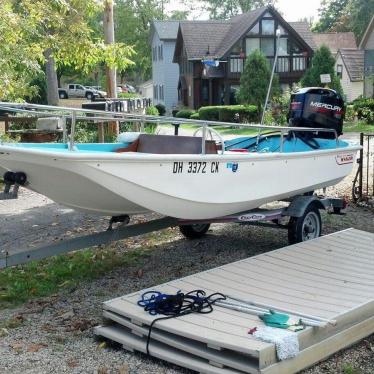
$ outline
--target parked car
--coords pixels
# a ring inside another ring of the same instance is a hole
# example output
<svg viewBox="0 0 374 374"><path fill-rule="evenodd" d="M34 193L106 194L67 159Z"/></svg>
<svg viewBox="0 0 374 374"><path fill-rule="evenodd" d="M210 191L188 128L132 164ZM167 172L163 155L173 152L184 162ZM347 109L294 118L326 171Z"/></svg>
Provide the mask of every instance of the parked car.
<svg viewBox="0 0 374 374"><path fill-rule="evenodd" d="M98 95L99 97L104 98L107 94L106 92L92 88L93 87L87 87L80 84L68 84L67 88L59 88L58 91L60 100L61 99L66 99L70 97L79 98L85 98L89 100L90 100L95 96L93 95Z"/></svg>
<svg viewBox="0 0 374 374"><path fill-rule="evenodd" d="M136 90L132 85L128 84L124 84L124 85L127 89L128 91L126 92L132 93L136 93Z"/></svg>

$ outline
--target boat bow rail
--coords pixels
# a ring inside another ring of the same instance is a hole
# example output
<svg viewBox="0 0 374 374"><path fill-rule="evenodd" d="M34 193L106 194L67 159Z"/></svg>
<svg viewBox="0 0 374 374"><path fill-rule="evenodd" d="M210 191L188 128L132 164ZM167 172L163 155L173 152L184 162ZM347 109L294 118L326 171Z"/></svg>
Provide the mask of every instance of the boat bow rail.
<svg viewBox="0 0 374 374"><path fill-rule="evenodd" d="M95 110L44 105L25 103L16 103L0 102L0 111L14 113L19 113L41 117L48 117L52 116L61 118L63 130L63 142L68 142L70 151L76 151L75 143L76 129L77 121L81 121L107 124L115 122L140 123L140 129L143 133L146 123L154 123L158 125L170 125L170 123L178 126L183 125L195 125L201 127L202 139L202 154L205 154L205 146L208 135L213 139L213 133L217 136L222 144L221 154L225 152L223 140L220 134L212 127L216 126L232 128L234 123L229 122L211 121L184 119L166 116L157 116L138 114L131 114L119 112L111 112ZM303 127L279 126L257 124L235 123L234 126L240 128L250 128L258 130L256 145L262 136L266 135L265 131L278 132L281 138L279 152L283 152L284 135L292 134L309 133L315 135L328 132L334 135L336 142L336 148L339 148L339 139L336 129ZM68 133L67 121L70 121L70 132ZM193 135L197 136L197 129Z"/></svg>

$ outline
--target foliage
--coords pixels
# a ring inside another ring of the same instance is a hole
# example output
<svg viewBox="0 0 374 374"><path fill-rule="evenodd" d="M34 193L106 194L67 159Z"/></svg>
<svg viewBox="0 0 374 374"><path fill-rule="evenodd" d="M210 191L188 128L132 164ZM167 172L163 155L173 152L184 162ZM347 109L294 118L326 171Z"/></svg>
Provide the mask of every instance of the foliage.
<svg viewBox="0 0 374 374"><path fill-rule="evenodd" d="M156 106L150 106L146 108L146 115L158 116L159 114L159 112Z"/></svg>
<svg viewBox="0 0 374 374"><path fill-rule="evenodd" d="M125 92L121 92L123 93L119 93L118 96L120 98L128 99L135 98L139 97L139 94L135 93Z"/></svg>
<svg viewBox="0 0 374 374"><path fill-rule="evenodd" d="M13 304L18 304L34 297L39 297L49 295L63 289L72 289L85 279L93 279L116 267L134 265L146 255L145 251L139 250L122 253L113 249L99 248L79 251L66 255L56 256L46 260L30 263L25 265L7 269L0 272L0 309Z"/></svg>
<svg viewBox="0 0 374 374"><path fill-rule="evenodd" d="M176 117L178 118L182 118L189 119L195 112L194 110L188 109L183 109L181 110L176 113Z"/></svg>
<svg viewBox="0 0 374 374"><path fill-rule="evenodd" d="M237 123L239 122L243 123L254 122L258 119L257 107L253 105L234 105L230 106L213 106L201 107L198 112L200 120L216 121Z"/></svg>
<svg viewBox="0 0 374 374"><path fill-rule="evenodd" d="M357 114L358 119L364 120L369 124L374 124L374 99L370 98L366 98L368 99L359 99L354 101L353 103L353 107L355 111Z"/></svg>
<svg viewBox="0 0 374 374"><path fill-rule="evenodd" d="M158 104L154 106L156 107L158 111L160 116L164 116L166 112L166 109L165 105L161 104Z"/></svg>
<svg viewBox="0 0 374 374"><path fill-rule="evenodd" d="M261 113L266 97L271 74L271 69L268 61L261 51L257 50L250 54L246 60L243 73L241 75L238 96L239 102L245 104L252 104L256 105L259 114ZM279 80L275 74L272 85L271 98L279 93Z"/></svg>
<svg viewBox="0 0 374 374"><path fill-rule="evenodd" d="M152 63L149 43L152 21L156 19L164 19L161 1L153 0L142 0L138 1L128 0L117 0L114 11L114 20L115 24L116 40L127 45L131 45L136 53L136 64L132 68L128 70L128 74L138 79L145 80L149 79L151 75L151 69Z"/></svg>
<svg viewBox="0 0 374 374"><path fill-rule="evenodd" d="M202 2L205 8L209 13L211 19L226 19L234 16L238 14L248 12L266 5L272 5L276 2L273 0L203 0Z"/></svg>
<svg viewBox="0 0 374 374"><path fill-rule="evenodd" d="M321 7L319 10L319 22L315 25L314 30L319 32L334 31L338 32L353 31L357 41L360 41L372 17L374 6L374 0L322 0Z"/></svg>
<svg viewBox="0 0 374 374"><path fill-rule="evenodd" d="M193 113L190 117L190 119L200 120L198 119L200 119L199 112L197 112Z"/></svg>
<svg viewBox="0 0 374 374"><path fill-rule="evenodd" d="M354 121L356 116L356 112L353 105L347 105L346 108L345 116L345 120L349 122L353 122Z"/></svg>
<svg viewBox="0 0 374 374"><path fill-rule="evenodd" d="M47 100L47 93L46 78L44 73L42 72L41 72L34 77L30 82L31 86L35 87L35 93L32 97L27 96L25 97L25 101L31 103L44 105L48 103Z"/></svg>
<svg viewBox="0 0 374 374"><path fill-rule="evenodd" d="M315 51L310 67L306 71L304 75L301 80L302 87L320 87L321 85L320 74L329 74L331 78L331 82L329 85L329 87L336 90L337 92L342 93L342 88L340 83L340 79L336 75L334 67L335 63L335 60L330 51L328 47L323 45Z"/></svg>

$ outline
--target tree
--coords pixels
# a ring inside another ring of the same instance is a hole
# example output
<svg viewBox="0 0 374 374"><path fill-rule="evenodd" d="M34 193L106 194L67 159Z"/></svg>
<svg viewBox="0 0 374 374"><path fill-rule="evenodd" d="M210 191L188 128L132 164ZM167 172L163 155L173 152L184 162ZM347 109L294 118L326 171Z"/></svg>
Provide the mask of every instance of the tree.
<svg viewBox="0 0 374 374"><path fill-rule="evenodd" d="M335 60L327 46L322 46L317 50L315 52L311 63L311 67L308 68L301 80L301 85L304 87L320 87L321 85L320 74L329 74L331 78L331 82L329 85L330 88L334 89L340 93L342 93L342 88L340 83L340 79L336 75L334 67L335 63Z"/></svg>
<svg viewBox="0 0 374 374"><path fill-rule="evenodd" d="M267 5L273 5L277 0L202 0L202 2L205 6L205 9L209 12L210 18L215 19L225 19L230 18L238 14L248 12L254 9Z"/></svg>
<svg viewBox="0 0 374 374"><path fill-rule="evenodd" d="M323 0L319 12L320 21L314 26L314 31L321 32L333 31L337 32L352 31L354 32L357 41L360 41L370 21L373 14L374 4L374 0Z"/></svg>
<svg viewBox="0 0 374 374"><path fill-rule="evenodd" d="M266 96L271 75L271 68L269 62L261 51L256 50L247 57L244 67L244 71L241 75L238 96L239 101L244 104L252 104L257 106L259 116L262 111ZM279 84L278 77L275 75L273 80L271 97L279 93Z"/></svg>
<svg viewBox="0 0 374 374"><path fill-rule="evenodd" d="M37 87L30 83L33 77L39 74L41 70L39 60L43 58L42 51L39 46L29 42L24 36L27 35L33 31L33 26L29 19L25 19L14 11L12 0L2 0L0 3L0 94L0 100L8 100L12 101L17 100L27 95L35 95L37 91Z"/></svg>
<svg viewBox="0 0 374 374"><path fill-rule="evenodd" d="M315 26L313 31L322 32L331 31L336 25L340 18L345 15L347 6L350 0L322 0L320 9L318 9L319 13L319 20Z"/></svg>

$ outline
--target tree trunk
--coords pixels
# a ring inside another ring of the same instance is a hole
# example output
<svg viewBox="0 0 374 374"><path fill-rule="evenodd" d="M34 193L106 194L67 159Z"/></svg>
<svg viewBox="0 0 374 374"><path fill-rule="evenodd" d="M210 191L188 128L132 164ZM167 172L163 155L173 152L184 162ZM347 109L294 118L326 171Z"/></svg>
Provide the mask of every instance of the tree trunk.
<svg viewBox="0 0 374 374"><path fill-rule="evenodd" d="M47 49L44 53L46 60L46 72L47 94L47 100L49 105L57 106L59 105L58 86L57 74L56 71L54 58L53 58L51 49Z"/></svg>
<svg viewBox="0 0 374 374"><path fill-rule="evenodd" d="M114 44L114 30L113 7L113 0L105 0L104 17L104 23L103 21L104 29L104 40L106 44ZM117 98L116 83L116 69L106 66L106 75L107 93L107 97L112 98ZM118 135L119 131L119 126L117 122L114 122L109 124L109 133L112 135Z"/></svg>

